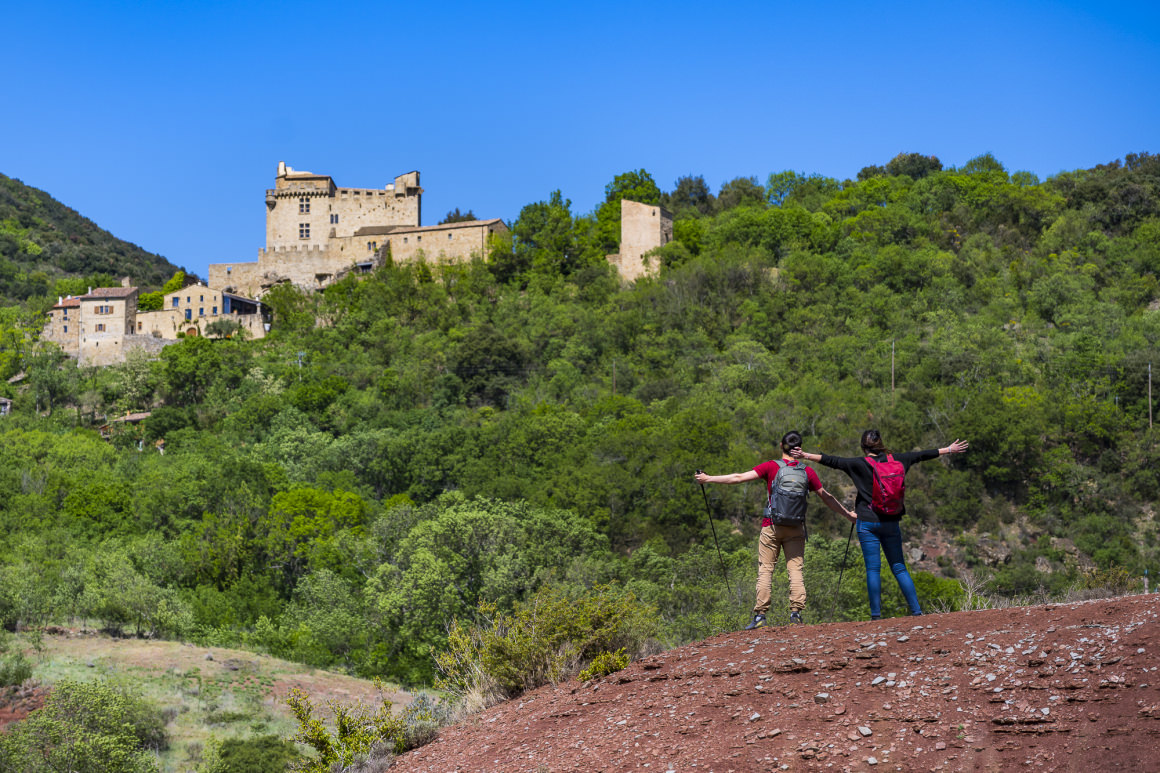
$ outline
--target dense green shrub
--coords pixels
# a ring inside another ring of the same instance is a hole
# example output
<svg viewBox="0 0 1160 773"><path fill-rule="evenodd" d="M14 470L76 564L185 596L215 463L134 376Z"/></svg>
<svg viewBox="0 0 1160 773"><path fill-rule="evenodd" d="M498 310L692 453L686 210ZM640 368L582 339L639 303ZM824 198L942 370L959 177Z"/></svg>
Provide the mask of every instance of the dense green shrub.
<svg viewBox="0 0 1160 773"><path fill-rule="evenodd" d="M497 697L509 697L525 690L569 678L599 655L620 650L636 651L655 630L656 611L641 604L633 594L611 586L600 586L573 598L552 587L543 588L527 601L518 603L513 613L500 613L493 605L480 604L478 623L453 622L448 649L435 657L440 673L439 686L463 698L486 703Z"/></svg>
<svg viewBox="0 0 1160 773"><path fill-rule="evenodd" d="M153 753L168 746L164 720L159 709L105 681L85 683L65 680L55 685L42 708L34 712L26 719L11 726L6 734L0 734L0 769L12 773L40 773L45 770L82 771L89 773L144 773L158 770Z"/></svg>

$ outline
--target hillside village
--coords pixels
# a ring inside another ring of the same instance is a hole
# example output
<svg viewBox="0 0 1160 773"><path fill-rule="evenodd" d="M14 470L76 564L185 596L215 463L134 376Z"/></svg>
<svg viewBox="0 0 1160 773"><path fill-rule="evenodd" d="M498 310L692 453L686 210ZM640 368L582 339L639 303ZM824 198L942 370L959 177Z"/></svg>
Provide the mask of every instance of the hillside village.
<svg viewBox="0 0 1160 773"><path fill-rule="evenodd" d="M134 348L152 354L184 337L204 335L212 324L227 321L250 339L262 338L271 326L270 315L264 311L260 298L274 286L287 283L308 291L320 290L351 273L368 273L388 262L407 263L423 260L458 262L488 255L493 237L510 235L509 227L498 217L421 226L422 192L418 170L400 176L382 189L338 187L331 176L295 169L279 161L273 189L266 190L266 244L254 262L210 263L207 281L166 293L161 310L147 311L138 308L139 289L126 276L119 287L90 288L86 295L63 297L48 311L41 339L58 344L80 366L106 366L122 362ZM645 254L673 240L673 217L664 207L621 200L621 248L607 258L626 282L650 273Z"/></svg>

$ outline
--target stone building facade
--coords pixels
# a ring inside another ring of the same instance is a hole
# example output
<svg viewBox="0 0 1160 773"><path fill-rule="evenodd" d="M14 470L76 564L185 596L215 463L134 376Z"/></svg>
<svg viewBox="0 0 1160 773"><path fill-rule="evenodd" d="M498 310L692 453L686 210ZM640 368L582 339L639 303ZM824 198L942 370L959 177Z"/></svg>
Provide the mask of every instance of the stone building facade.
<svg viewBox="0 0 1160 773"><path fill-rule="evenodd" d="M486 254L488 235L507 228L497 219L421 227L421 199L423 191L417 170L400 176L383 189L339 188L330 176L296 170L279 161L274 188L266 190L266 246L258 251L258 261L210 264L208 285L257 299L273 285L288 282L306 289L318 289L356 268L366 269L379 264L388 249L396 263L414 260L421 250L429 259L466 260L473 254Z"/></svg>
<svg viewBox="0 0 1160 773"><path fill-rule="evenodd" d="M163 310L146 312L137 310L138 291L125 277L121 287L91 288L86 295L60 299L49 311L40 339L58 344L66 354L77 359L78 366L105 366L123 362L128 352L138 348L155 355L166 345L176 342L178 335L203 335L207 325L216 320L227 319L239 323L249 338L264 338L265 332L260 302L200 285L193 285L165 295Z"/></svg>
<svg viewBox="0 0 1160 773"><path fill-rule="evenodd" d="M79 357L80 303L80 298L70 296L66 298L58 298L58 303L51 308L47 314L47 319L41 333L41 339L55 343L61 347L65 354L74 358Z"/></svg>
<svg viewBox="0 0 1160 773"><path fill-rule="evenodd" d="M474 254L486 256L488 249L488 239L494 235L506 234L510 231L501 219L465 221L432 226L409 228L393 228L379 237L395 263L414 262L422 254L426 259L436 261L456 261L469 259Z"/></svg>
<svg viewBox="0 0 1160 773"><path fill-rule="evenodd" d="M619 254L607 256L609 261L616 267L622 278L631 281L645 275L655 275L660 266L655 261L646 267L643 256L648 252L671 242L673 238L673 217L664 207L621 199L621 240Z"/></svg>
<svg viewBox="0 0 1160 773"><path fill-rule="evenodd" d="M203 336L209 324L221 320L228 320L240 325L248 339L264 338L266 333L260 302L237 294L215 289L202 284L195 284L164 295L162 309L155 311L138 311L136 317L136 334L164 339L176 339L179 332L187 336Z"/></svg>

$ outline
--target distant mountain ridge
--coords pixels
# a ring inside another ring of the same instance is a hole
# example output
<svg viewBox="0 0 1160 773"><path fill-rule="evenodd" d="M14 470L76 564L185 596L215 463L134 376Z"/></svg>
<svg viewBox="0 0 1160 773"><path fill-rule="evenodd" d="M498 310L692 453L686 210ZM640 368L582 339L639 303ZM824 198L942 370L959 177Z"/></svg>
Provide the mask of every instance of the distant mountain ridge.
<svg viewBox="0 0 1160 773"><path fill-rule="evenodd" d="M25 184L19 180L0 174L0 300L19 302L35 296L51 296L57 294L57 280L89 277L100 274L113 277L130 276L136 285L144 287L159 287L179 269L162 256L151 253L104 230L91 220L58 201L46 192Z"/></svg>

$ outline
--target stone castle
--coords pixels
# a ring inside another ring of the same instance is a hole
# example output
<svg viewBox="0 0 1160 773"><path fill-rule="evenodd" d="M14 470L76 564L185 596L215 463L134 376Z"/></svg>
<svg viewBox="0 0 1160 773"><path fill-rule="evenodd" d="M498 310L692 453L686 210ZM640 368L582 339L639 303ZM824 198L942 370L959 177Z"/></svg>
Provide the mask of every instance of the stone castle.
<svg viewBox="0 0 1160 773"><path fill-rule="evenodd" d="M330 176L296 170L279 161L274 187L266 191L266 247L259 250L257 262L218 263L209 265L209 285L257 298L275 284L290 283L306 289L320 289L349 271L366 271L382 263L388 253L396 264L423 258L456 261L469 259L473 254L487 256L489 236L509 231L501 219L466 221L433 226L421 226L422 191L417 170L401 175L383 189L339 188Z"/></svg>
<svg viewBox="0 0 1160 773"><path fill-rule="evenodd" d="M491 237L509 232L501 219L466 221L421 227L421 189L417 170L400 176L383 189L338 188L330 176L295 170L279 161L274 188L266 190L266 247L259 250L258 261L210 264L208 285L193 285L166 294L160 311L141 311L137 309L138 291L126 277L120 287L91 289L86 295L60 299L50 312L41 338L58 344L81 365L107 365L123 361L128 351L138 348L154 353L181 336L204 335L207 326L218 319L234 322L250 338L262 338L267 331L260 296L279 283L290 283L305 289L320 289L349 272L370 271L388 258L399 264L424 259L460 261L488 254ZM645 254L673 240L672 215L661 207L622 199L620 252L607 258L626 281L657 272L659 266L648 261Z"/></svg>

